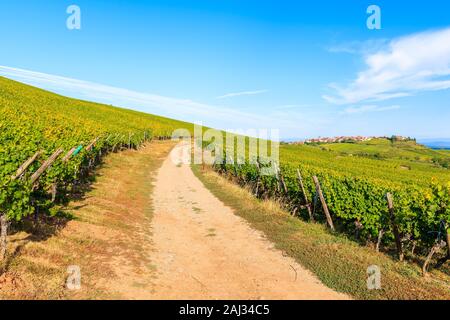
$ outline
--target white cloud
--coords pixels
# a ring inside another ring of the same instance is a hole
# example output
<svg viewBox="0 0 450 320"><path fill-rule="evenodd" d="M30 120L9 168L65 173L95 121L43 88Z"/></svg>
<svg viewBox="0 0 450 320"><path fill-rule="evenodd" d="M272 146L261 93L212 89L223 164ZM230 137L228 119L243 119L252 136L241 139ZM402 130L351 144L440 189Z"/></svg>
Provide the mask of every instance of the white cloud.
<svg viewBox="0 0 450 320"><path fill-rule="evenodd" d="M345 114L360 114L370 112L379 112L393 110L400 109L401 107L397 105L387 106L379 107L381 106L373 105L364 105L362 106L354 107L350 107L346 108L343 112Z"/></svg>
<svg viewBox="0 0 450 320"><path fill-rule="evenodd" d="M244 130L251 129L280 129L282 134L290 134L294 132L301 135L318 126L314 124L314 119L309 119L305 115L289 113L278 113L274 110L263 110L253 113L245 112L227 107L210 105L186 99L182 99L140 92L64 77L4 66L0 66L0 75L15 80L71 97L104 103L154 114L195 123L201 123L206 126L227 130L238 129Z"/></svg>
<svg viewBox="0 0 450 320"><path fill-rule="evenodd" d="M246 91L240 92L230 93L220 96L216 97L216 99L222 99L234 97L240 96L255 95L256 95L268 92L266 91L268 90L257 90L253 91Z"/></svg>
<svg viewBox="0 0 450 320"><path fill-rule="evenodd" d="M207 118L228 119L245 119L250 123L265 120L258 115L246 113L224 107L212 106L187 99L182 99L162 96L154 94L142 93L130 90L69 78L37 72L9 67L0 66L0 74L23 82L32 85L57 92L72 93L81 98L99 101L119 106L132 108L165 116L191 121L198 121L204 118L207 114Z"/></svg>
<svg viewBox="0 0 450 320"><path fill-rule="evenodd" d="M335 53L359 54L367 55L375 52L385 47L388 43L388 39L372 39L364 41L356 41L348 42L344 43L334 44L326 48L328 52Z"/></svg>
<svg viewBox="0 0 450 320"><path fill-rule="evenodd" d="M296 109L300 110L301 109L309 109L318 108L322 107L318 105L306 104L288 104L284 105L280 105L275 107L274 109L279 110L283 110Z"/></svg>
<svg viewBox="0 0 450 320"><path fill-rule="evenodd" d="M324 99L331 103L344 104L386 100L401 97L413 95L422 91L430 91L450 89L450 27L442 30L423 32L395 39L382 49L378 49L375 53L365 54L366 70L359 73L354 81L343 87L331 83L330 88L335 91L334 95L324 95Z"/></svg>

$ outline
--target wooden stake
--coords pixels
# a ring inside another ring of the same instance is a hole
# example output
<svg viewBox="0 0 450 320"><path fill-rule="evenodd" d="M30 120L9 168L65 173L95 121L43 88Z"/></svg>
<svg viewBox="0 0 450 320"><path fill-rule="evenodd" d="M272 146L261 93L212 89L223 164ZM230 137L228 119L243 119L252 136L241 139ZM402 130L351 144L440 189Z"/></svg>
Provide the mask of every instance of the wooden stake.
<svg viewBox="0 0 450 320"><path fill-rule="evenodd" d="M432 258L436 252L439 252L445 245L446 244L442 241L439 241L441 242L435 244L431 249L422 267L422 275L425 276L427 275L428 270L428 266L432 259Z"/></svg>
<svg viewBox="0 0 450 320"><path fill-rule="evenodd" d="M398 257L400 261L403 261L404 256L403 254L403 250L400 236L397 225L395 221L394 207L392 195L391 193L387 193L386 196L388 203L388 204L390 219L396 244Z"/></svg>
<svg viewBox="0 0 450 320"><path fill-rule="evenodd" d="M283 174L282 174L280 170L280 177L283 189L285 194L289 193L288 192L288 191L284 178Z"/></svg>
<svg viewBox="0 0 450 320"><path fill-rule="evenodd" d="M0 261L3 261L6 255L7 243L7 236L8 228L10 224L6 216L7 215L3 213L1 214L0 215Z"/></svg>
<svg viewBox="0 0 450 320"><path fill-rule="evenodd" d="M51 192L52 197L51 202L54 203L56 199L57 189L57 183L53 183L52 185Z"/></svg>
<svg viewBox="0 0 450 320"><path fill-rule="evenodd" d="M299 169L297 169L297 176L299 184L301 188L302 192L305 202L306 207L308 211L309 217L311 221L314 221L314 218L312 213L311 206L308 199L304 186L302 177Z"/></svg>
<svg viewBox="0 0 450 320"><path fill-rule="evenodd" d="M104 141L105 143L109 141L109 140L112 136L114 134L109 134L105 140Z"/></svg>
<svg viewBox="0 0 450 320"><path fill-rule="evenodd" d="M67 162L73 154L77 148L78 147L74 147L63 157L62 161L65 162Z"/></svg>
<svg viewBox="0 0 450 320"><path fill-rule="evenodd" d="M411 250L411 255L413 255L414 257L415 251L415 250L417 243L414 239L413 242Z"/></svg>
<svg viewBox="0 0 450 320"><path fill-rule="evenodd" d="M34 155L21 165L14 176L12 176L12 180L16 180L16 179L20 178L31 164L41 155L41 152L39 151L34 154Z"/></svg>
<svg viewBox="0 0 450 320"><path fill-rule="evenodd" d="M359 239L360 235L360 231L363 229L363 225L361 224L359 220L355 220L354 224L355 226L355 238L358 239Z"/></svg>
<svg viewBox="0 0 450 320"><path fill-rule="evenodd" d="M259 198L259 191L260 181L260 177L258 176L255 189L255 197Z"/></svg>
<svg viewBox="0 0 450 320"><path fill-rule="evenodd" d="M384 230L382 229L379 231L378 238L376 246L376 252L379 252L381 244L382 238L384 234Z"/></svg>
<svg viewBox="0 0 450 320"><path fill-rule="evenodd" d="M48 160L47 159L44 163L32 176L31 179L31 183L34 184L39 178L51 165L58 157L63 151L60 147Z"/></svg>
<svg viewBox="0 0 450 320"><path fill-rule="evenodd" d="M447 259L450 259L450 227L446 224L445 223L446 235L445 240L447 247Z"/></svg>
<svg viewBox="0 0 450 320"><path fill-rule="evenodd" d="M280 192L281 188L280 186L281 182L280 177L280 170L278 166L275 166L276 176L277 183L276 190L274 191L279 192Z"/></svg>
<svg viewBox="0 0 450 320"><path fill-rule="evenodd" d="M86 148L87 151L91 151L91 150L97 142L99 139L99 137L98 137L94 139Z"/></svg>
<svg viewBox="0 0 450 320"><path fill-rule="evenodd" d="M333 232L335 230L331 216L329 212L328 207L327 205L318 179L317 176L313 176L313 179L316 187L316 191L319 196L320 200L322 204L323 209L326 216L327 222L329 226Z"/></svg>
<svg viewBox="0 0 450 320"><path fill-rule="evenodd" d="M443 246L447 246L447 253L444 257L439 260L436 266L436 268L438 268L440 267L450 259L450 229L446 223L443 224L446 234L443 241Z"/></svg>

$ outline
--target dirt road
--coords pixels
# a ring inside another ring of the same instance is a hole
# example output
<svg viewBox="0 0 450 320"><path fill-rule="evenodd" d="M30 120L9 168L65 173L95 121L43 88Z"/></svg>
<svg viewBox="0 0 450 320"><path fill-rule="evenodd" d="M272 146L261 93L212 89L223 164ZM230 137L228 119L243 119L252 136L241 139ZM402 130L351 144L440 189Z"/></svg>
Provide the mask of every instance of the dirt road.
<svg viewBox="0 0 450 320"><path fill-rule="evenodd" d="M11 261L9 269L0 276L0 299L243 299L341 299L346 297L326 287L292 259L283 255L260 233L250 228L246 221L239 217L208 191L193 173L189 165L177 165L182 149L174 149L172 157L167 157L173 144L155 142L142 147L139 151L130 150L109 155L97 173L97 179L86 194L63 209L78 219L55 221L54 231L49 225L33 235L23 230L10 236ZM79 266L82 275L81 290L66 290L67 269L69 265Z"/></svg>
<svg viewBox="0 0 450 320"><path fill-rule="evenodd" d="M345 295L337 293L323 285L309 272L293 260L274 248L272 244L260 233L250 228L248 224L209 192L196 177L188 164L177 164L183 153L183 147L174 149L171 157L167 158L160 169L155 184L153 197L154 213L152 224L153 244L152 262L156 269L156 277L153 283L153 298L158 299L347 299Z"/></svg>

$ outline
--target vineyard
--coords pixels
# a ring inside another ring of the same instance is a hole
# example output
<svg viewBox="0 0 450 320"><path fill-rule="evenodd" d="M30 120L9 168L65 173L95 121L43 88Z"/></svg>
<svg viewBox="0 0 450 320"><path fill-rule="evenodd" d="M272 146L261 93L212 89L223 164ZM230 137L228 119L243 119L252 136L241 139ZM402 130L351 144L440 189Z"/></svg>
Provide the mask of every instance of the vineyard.
<svg viewBox="0 0 450 320"><path fill-rule="evenodd" d="M405 255L423 257L423 272L425 273L433 255L440 252L441 264L450 257L449 239L450 217L450 173L448 169L440 168L423 162L403 161L396 159L377 160L364 157L345 156L341 153L310 146L290 146L280 146L280 165L277 176L265 176L260 174L261 164L215 164L215 169L244 186L250 187L255 196L264 199L277 199L294 215L310 220L327 221L331 228L349 235L364 243L372 243L376 249L395 250L401 261ZM402 169L407 164L410 170ZM446 245L448 250L442 250Z"/></svg>
<svg viewBox="0 0 450 320"><path fill-rule="evenodd" d="M376 250L395 251L401 260L405 256L419 256L423 258L423 268L424 274L435 253L441 258L440 262L446 261L450 255L449 239L450 217L450 171L444 165L449 153L436 152L420 146L400 146L401 152L389 150L379 156L377 146L363 146L342 144L328 147L282 145L280 152L280 165L276 176L260 175L263 164L218 164L214 166L217 171L250 188L257 198L278 199L292 214L308 220L325 221L334 230L345 233L361 242L373 244ZM144 142L156 138L169 137L175 129L182 128L193 129L191 124L151 115L95 103L71 99L0 77L0 180L1 256L4 255L7 228L11 221L21 221L29 217L52 216L57 214L57 204L64 204L88 176L90 172L105 154L125 148L139 148Z"/></svg>
<svg viewBox="0 0 450 320"><path fill-rule="evenodd" d="M94 103L67 98L0 77L0 111L1 115L0 128L0 209L2 224L2 248L6 237L6 228L10 221L20 221L30 215L56 215L55 203L64 202L66 197L85 177L105 153L123 148L137 148L145 141L160 137L170 137L173 130L181 127L190 128L189 124L142 113Z"/></svg>

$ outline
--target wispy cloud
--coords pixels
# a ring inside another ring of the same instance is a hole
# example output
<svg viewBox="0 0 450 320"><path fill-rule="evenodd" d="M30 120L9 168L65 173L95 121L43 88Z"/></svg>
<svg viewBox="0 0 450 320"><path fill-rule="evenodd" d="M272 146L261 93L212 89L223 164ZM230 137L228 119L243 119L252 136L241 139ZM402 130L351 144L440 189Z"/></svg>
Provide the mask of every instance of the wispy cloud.
<svg viewBox="0 0 450 320"><path fill-rule="evenodd" d="M261 94L268 92L268 90L256 90L254 91L246 91L240 92L230 93L220 96L216 97L216 99L223 99L240 96L256 95Z"/></svg>
<svg viewBox="0 0 450 320"><path fill-rule="evenodd" d="M345 114L359 114L371 112L379 112L392 110L396 110L402 108L398 105L387 106L367 105L362 105L364 106L350 107L346 108L343 112Z"/></svg>
<svg viewBox="0 0 450 320"><path fill-rule="evenodd" d="M245 117L247 124L256 124L260 121L267 123L269 119L257 114L252 114L243 112L229 108L209 105L197 102L187 99L182 99L134 91L71 78L3 66L0 66L0 74L13 79L39 87L57 92L74 96L84 99L98 101L124 107L136 109L142 111L193 122L205 120L221 120L223 124L228 120L236 121ZM218 121L211 121L217 124Z"/></svg>
<svg viewBox="0 0 450 320"><path fill-rule="evenodd" d="M328 52L335 53L360 54L367 55L375 52L381 49L386 46L390 42L386 39L372 39L364 41L353 41L344 43L332 44L326 48Z"/></svg>
<svg viewBox="0 0 450 320"><path fill-rule="evenodd" d="M419 33L391 40L387 45L373 53L364 55L367 68L358 74L354 81L344 86L331 83L330 88L334 91L334 95L324 95L323 98L330 103L341 104L348 104L384 100L413 95L422 91L432 91L450 89L450 28Z"/></svg>
<svg viewBox="0 0 450 320"><path fill-rule="evenodd" d="M306 105L288 104L285 104L287 105L280 105L275 107L274 109L279 110L283 110L298 109L306 107L309 107Z"/></svg>
<svg viewBox="0 0 450 320"><path fill-rule="evenodd" d="M109 104L190 122L199 123L219 129L280 129L284 132L288 133L301 130L307 130L314 127L313 119L305 119L305 116L286 113L283 114L268 110L252 113L221 106L216 106L193 101L188 99L182 99L141 92L80 80L43 73L4 66L0 66L0 75L25 83L71 97ZM301 119L303 127L299 128L298 124Z"/></svg>

